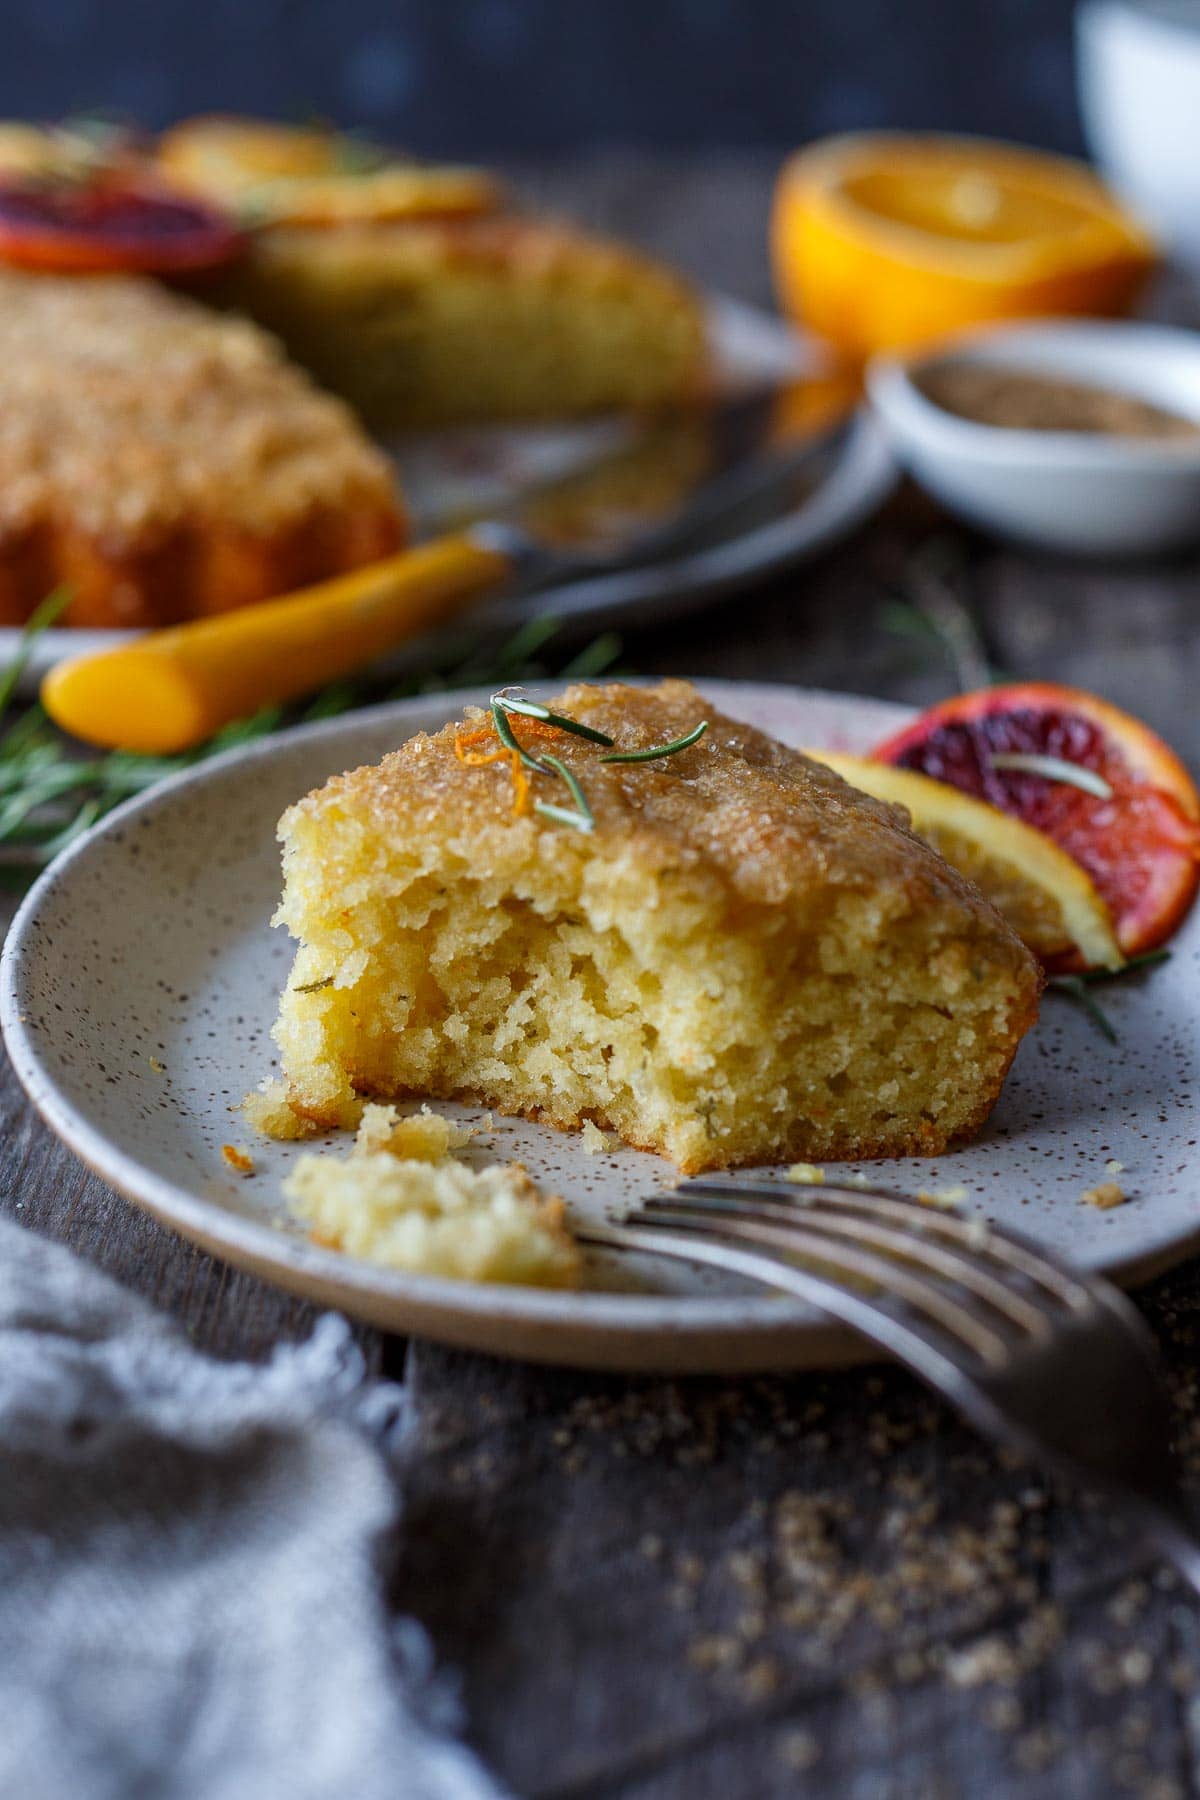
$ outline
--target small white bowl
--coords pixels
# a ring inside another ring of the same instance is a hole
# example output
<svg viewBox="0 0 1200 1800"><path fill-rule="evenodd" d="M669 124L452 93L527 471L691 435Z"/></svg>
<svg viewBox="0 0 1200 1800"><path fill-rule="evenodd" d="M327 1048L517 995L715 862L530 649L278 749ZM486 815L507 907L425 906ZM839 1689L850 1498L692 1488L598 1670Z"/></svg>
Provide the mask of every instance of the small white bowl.
<svg viewBox="0 0 1200 1800"><path fill-rule="evenodd" d="M1078 10L1076 25L1077 74L1080 108L1089 145L1111 183L1181 260L1200 270L1200 7L1192 0L1087 0Z"/></svg>
<svg viewBox="0 0 1200 1800"><path fill-rule="evenodd" d="M1163 441L992 426L966 420L935 405L915 384L920 372L942 362L965 361L1050 376L1128 394L1200 423L1200 334L1135 322L1054 321L995 328L950 340L908 359L876 358L867 371L868 392L901 464L948 509L973 524L1041 548L1091 556L1161 554L1200 541L1200 439Z"/></svg>

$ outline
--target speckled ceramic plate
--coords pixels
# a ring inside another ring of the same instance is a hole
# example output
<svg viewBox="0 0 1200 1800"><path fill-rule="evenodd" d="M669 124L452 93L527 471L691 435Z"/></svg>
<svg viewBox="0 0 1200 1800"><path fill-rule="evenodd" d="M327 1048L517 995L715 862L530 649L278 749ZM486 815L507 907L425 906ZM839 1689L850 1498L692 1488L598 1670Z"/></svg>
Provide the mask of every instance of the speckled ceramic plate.
<svg viewBox="0 0 1200 1800"><path fill-rule="evenodd" d="M279 1182L297 1147L249 1140L237 1103L272 1067L271 1024L290 962L290 940L267 924L280 890L275 823L284 806L337 770L373 760L417 729L435 729L457 713L463 696L420 700L343 718L248 747L171 781L112 815L45 874L23 905L4 952L0 1014L14 1067L49 1125L111 1185L199 1244L293 1290L391 1328L500 1353L595 1367L735 1370L817 1364L847 1355L853 1340L798 1305L685 1266L595 1258L585 1292L562 1294L404 1277L311 1245L287 1217ZM880 1178L911 1188L961 1183L986 1217L1018 1225L1083 1264L1133 1280L1200 1247L1196 1019L1200 1014L1200 915L1178 936L1172 961L1110 988L1104 1000L1121 1035L1114 1048L1062 998L1048 995L1041 1024L1024 1044L991 1124L973 1147L937 1160L873 1165ZM664 1161L629 1150L587 1157L576 1136L504 1120L472 1147L481 1156L519 1157L581 1217L612 1215L672 1174ZM757 685L703 683L716 704L790 742L860 750L904 721L905 711L873 701ZM1080 1203L1115 1158L1131 1203L1105 1213ZM252 1149L257 1172L236 1176L220 1156L224 1142Z"/></svg>
<svg viewBox="0 0 1200 1800"><path fill-rule="evenodd" d="M489 621L498 632L514 632L531 619L551 614L573 630L684 616L747 584L803 562L848 535L878 508L896 483L899 473L881 426L865 410L819 459L793 498L749 518L740 513L671 560L573 579L533 592L515 592L488 603ZM586 467L613 448L614 419L560 425L468 428L418 434L384 445L397 464L408 507L421 535L430 535L465 514L502 508L518 494ZM723 298L710 300L710 332L714 355L729 389L804 377L823 366L824 353L799 333L757 308ZM23 672L20 691L34 693L45 671L67 656L117 647L136 635L128 631L51 630L36 637ZM438 648L428 640L408 646L396 660L398 670L427 662ZM21 641L17 627L0 627L0 666L14 658Z"/></svg>

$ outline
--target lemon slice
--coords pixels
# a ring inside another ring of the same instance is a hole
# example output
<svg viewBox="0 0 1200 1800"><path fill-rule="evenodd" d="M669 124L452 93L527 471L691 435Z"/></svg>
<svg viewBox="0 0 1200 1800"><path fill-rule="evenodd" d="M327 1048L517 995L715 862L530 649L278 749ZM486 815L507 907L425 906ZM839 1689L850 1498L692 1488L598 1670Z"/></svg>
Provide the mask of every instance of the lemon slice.
<svg viewBox="0 0 1200 1800"><path fill-rule="evenodd" d="M906 808L914 831L984 892L1027 945L1044 963L1079 962L1087 968L1119 969L1123 961L1108 908L1085 870L1043 832L949 785L913 771L827 750L805 752L871 797Z"/></svg>

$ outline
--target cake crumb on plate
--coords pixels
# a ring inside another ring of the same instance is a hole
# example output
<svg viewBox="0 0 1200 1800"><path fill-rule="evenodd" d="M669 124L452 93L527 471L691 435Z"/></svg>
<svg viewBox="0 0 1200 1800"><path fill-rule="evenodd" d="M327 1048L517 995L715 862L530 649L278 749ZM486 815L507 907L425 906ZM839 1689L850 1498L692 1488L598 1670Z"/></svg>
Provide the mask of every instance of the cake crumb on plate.
<svg viewBox="0 0 1200 1800"><path fill-rule="evenodd" d="M245 1094L242 1104L242 1113L251 1128L273 1139L287 1141L301 1140L319 1134L321 1128L305 1118L291 1106L288 1087L282 1080L267 1078L258 1089Z"/></svg>
<svg viewBox="0 0 1200 1800"><path fill-rule="evenodd" d="M604 1153L612 1147L609 1137L590 1120L584 1120L582 1128L582 1146L584 1153L590 1156Z"/></svg>
<svg viewBox="0 0 1200 1800"><path fill-rule="evenodd" d="M1108 1210L1127 1203L1129 1197L1117 1182L1109 1180L1084 1191L1080 1198L1083 1203L1100 1210Z"/></svg>

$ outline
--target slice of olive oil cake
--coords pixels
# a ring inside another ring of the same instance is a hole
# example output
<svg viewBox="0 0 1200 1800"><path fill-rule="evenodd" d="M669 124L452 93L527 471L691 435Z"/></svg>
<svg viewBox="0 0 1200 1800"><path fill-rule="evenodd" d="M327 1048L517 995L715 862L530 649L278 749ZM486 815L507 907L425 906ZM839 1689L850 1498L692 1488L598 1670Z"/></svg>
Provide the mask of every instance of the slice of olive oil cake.
<svg viewBox="0 0 1200 1800"><path fill-rule="evenodd" d="M993 1105L1021 1037L1035 1019L1042 976L1034 959L982 894L909 831L903 811L872 800L800 753L714 711L689 683L575 685L547 708L510 695L431 736L420 734L379 763L336 778L288 810L281 822L285 884L278 916L300 943L275 1030L290 1109L316 1128L353 1124L364 1096L465 1098L570 1129L589 1121L693 1170L787 1159L932 1154L978 1130Z"/></svg>

